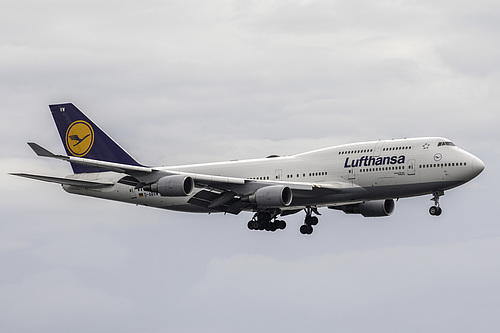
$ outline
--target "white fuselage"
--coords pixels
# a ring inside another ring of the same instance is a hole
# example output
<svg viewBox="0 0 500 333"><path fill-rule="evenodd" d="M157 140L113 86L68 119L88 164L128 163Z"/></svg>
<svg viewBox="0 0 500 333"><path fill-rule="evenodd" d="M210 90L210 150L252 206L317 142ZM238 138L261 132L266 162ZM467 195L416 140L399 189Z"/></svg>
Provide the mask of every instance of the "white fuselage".
<svg viewBox="0 0 500 333"><path fill-rule="evenodd" d="M417 196L450 189L465 183L477 176L485 166L477 157L455 146L447 138L426 138L387 140L341 145L290 156L201 164L167 167L163 169L188 173L241 178L261 184L267 182L275 184L280 181L291 183L312 183L326 190L310 196L295 196L290 206L285 208L290 210L308 207L334 206L339 203L408 197ZM101 172L74 176L84 179L116 182L114 186L100 189L92 189L63 185L65 190L72 193L167 209L194 212L210 212L214 211L187 202L203 188L196 188L191 195L183 197L165 197L119 181L126 175L113 172ZM338 191L328 191L329 186L335 187Z"/></svg>

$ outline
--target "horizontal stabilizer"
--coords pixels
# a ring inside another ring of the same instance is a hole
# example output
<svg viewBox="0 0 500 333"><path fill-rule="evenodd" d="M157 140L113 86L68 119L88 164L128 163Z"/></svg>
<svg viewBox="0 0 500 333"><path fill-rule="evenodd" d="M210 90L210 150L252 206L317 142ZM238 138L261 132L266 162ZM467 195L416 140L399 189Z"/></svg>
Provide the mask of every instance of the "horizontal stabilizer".
<svg viewBox="0 0 500 333"><path fill-rule="evenodd" d="M56 158L59 157L46 149L42 147L36 143L32 142L29 142L27 143L38 156L47 157Z"/></svg>
<svg viewBox="0 0 500 333"><path fill-rule="evenodd" d="M123 164L111 162L90 159L70 156L58 155L54 154L46 149L37 144L33 142L28 142L28 144L38 156L53 158L62 160L70 162L70 163L82 165L100 169L100 170L122 172L126 173L131 172L136 172L151 173L153 169L141 166Z"/></svg>
<svg viewBox="0 0 500 333"><path fill-rule="evenodd" d="M57 183L63 185L67 185L83 187L88 188L98 188L109 187L115 184L111 182L106 182L96 181L77 179L57 177L32 174L22 173L9 173L13 175L33 179L48 182Z"/></svg>

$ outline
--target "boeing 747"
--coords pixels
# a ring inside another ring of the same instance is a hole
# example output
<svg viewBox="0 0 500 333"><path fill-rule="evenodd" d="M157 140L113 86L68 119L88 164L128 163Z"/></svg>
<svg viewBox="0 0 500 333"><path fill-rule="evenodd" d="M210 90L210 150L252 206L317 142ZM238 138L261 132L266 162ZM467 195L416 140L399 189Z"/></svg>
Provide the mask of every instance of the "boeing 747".
<svg viewBox="0 0 500 333"><path fill-rule="evenodd" d="M70 103L49 105L67 155L56 155L35 143L28 143L37 155L62 160L70 163L74 173L65 177L60 177L23 173L11 173L18 176L61 184L65 192L171 210L201 213L223 213L238 214L243 211L254 212L253 218L248 222L248 229L274 231L287 227L283 217L303 211L305 215L304 223L300 228L301 234L312 234L314 226L318 223L319 208L324 207L343 211L348 214L360 214L366 217L383 217L393 214L396 199L426 195L431 195L433 203L429 210L431 215L438 216L442 213L439 198L448 190L469 182L483 171L485 165L479 158L455 145L452 141L439 137L427 137L354 143L330 147L289 156L270 156L266 158L190 165L159 167L146 166L139 163L75 106Z"/></svg>

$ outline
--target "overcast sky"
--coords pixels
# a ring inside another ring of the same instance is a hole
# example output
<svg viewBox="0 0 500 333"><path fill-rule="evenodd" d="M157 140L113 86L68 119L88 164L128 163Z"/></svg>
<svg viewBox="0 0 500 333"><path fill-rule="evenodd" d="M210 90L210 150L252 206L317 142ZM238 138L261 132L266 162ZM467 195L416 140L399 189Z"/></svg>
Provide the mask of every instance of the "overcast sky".
<svg viewBox="0 0 500 333"><path fill-rule="evenodd" d="M397 1L229 1L106 1L18 0L2 4L0 15L0 184L0 331L5 332L382 332L492 332L500 330L500 229L497 210L500 125L500 4L496 1ZM166 165L260 157L272 154L290 154L357 141L420 136L445 136L482 159L487 167L478 178L440 198L444 213L438 218L429 216L430 196L400 200L390 218L370 219L324 209L314 233L307 237L298 232L304 214L287 217L288 229L274 233L248 231L245 223L253 216L247 212L237 216L184 214L70 195L56 185L8 176L8 172L29 172L61 176L71 173L69 164L37 157L25 143L32 140L59 154L64 152L47 104L73 102L144 165Z"/></svg>

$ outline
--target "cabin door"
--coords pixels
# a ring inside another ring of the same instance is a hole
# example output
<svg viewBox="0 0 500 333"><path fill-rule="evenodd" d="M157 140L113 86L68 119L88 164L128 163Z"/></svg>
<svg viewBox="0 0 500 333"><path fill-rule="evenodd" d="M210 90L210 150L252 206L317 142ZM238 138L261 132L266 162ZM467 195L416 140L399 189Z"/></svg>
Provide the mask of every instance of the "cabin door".
<svg viewBox="0 0 500 333"><path fill-rule="evenodd" d="M348 174L348 179L350 180L354 180L355 178L355 172L353 167L351 167L350 169L349 167Z"/></svg>
<svg viewBox="0 0 500 333"><path fill-rule="evenodd" d="M373 154L373 156L380 156L384 142L380 141L382 142L377 142L374 149Z"/></svg>
<svg viewBox="0 0 500 333"><path fill-rule="evenodd" d="M415 175L415 161L414 159L410 159L408 162L408 170L407 174L410 175Z"/></svg>

